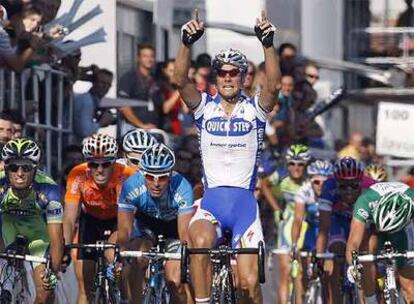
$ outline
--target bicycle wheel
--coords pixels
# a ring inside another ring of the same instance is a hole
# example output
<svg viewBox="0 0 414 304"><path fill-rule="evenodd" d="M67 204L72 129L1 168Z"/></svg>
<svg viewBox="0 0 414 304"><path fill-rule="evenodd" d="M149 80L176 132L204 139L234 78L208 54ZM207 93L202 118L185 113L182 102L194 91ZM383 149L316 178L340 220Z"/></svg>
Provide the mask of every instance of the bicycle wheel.
<svg viewBox="0 0 414 304"><path fill-rule="evenodd" d="M94 304L106 304L107 302L106 294L104 288L103 288L100 286L96 288L94 298Z"/></svg>
<svg viewBox="0 0 414 304"><path fill-rule="evenodd" d="M389 293L389 295L387 299L385 299L385 303L388 304L396 304L400 303L398 297L399 299L397 292L397 290L390 290Z"/></svg>
<svg viewBox="0 0 414 304"><path fill-rule="evenodd" d="M120 291L117 286L113 283L112 282L109 286L109 303L112 304L119 304L121 298Z"/></svg>
<svg viewBox="0 0 414 304"><path fill-rule="evenodd" d="M156 304L156 301L155 292L153 288L146 287L143 296L143 304Z"/></svg>
<svg viewBox="0 0 414 304"><path fill-rule="evenodd" d="M226 295L226 297L223 302L223 300L220 302L223 304L227 303L234 304L236 303L236 298L234 285L233 280L232 273L228 273L227 279L226 282L226 286L224 286L223 295Z"/></svg>

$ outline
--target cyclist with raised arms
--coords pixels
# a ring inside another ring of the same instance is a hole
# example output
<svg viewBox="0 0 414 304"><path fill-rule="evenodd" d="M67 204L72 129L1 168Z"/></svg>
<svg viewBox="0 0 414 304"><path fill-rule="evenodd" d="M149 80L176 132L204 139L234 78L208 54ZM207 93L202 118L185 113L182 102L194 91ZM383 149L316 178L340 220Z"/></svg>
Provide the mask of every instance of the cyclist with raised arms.
<svg viewBox="0 0 414 304"><path fill-rule="evenodd" d="M346 249L346 256L348 264L352 265L352 251L358 252L366 231L367 224L374 223L378 236L378 249L381 250L386 241L390 241L395 251L400 252L410 251L414 250L414 225L413 221L414 215L414 189L403 183L397 182L385 182L372 185L366 192L359 196L354 206L349 238L348 239ZM399 282L403 292L406 303L414 303L414 264L413 260L405 260L399 257L396 261L397 265ZM375 292L375 283L369 282L372 284L363 286L367 304L377 303ZM351 265L348 269L348 275L357 277L358 275ZM362 278L366 276L364 271Z"/></svg>
<svg viewBox="0 0 414 304"><path fill-rule="evenodd" d="M348 238L352 214L352 208L359 195L370 186L376 182L370 178L363 175L364 174L361 162L351 157L345 157L336 161L334 165L334 176L330 178L324 183L321 196L319 201L320 221L319 233L317 240L317 253L323 253L327 250L341 256L345 255L345 246ZM327 303L333 303L342 296L342 285L338 284L344 276L344 264L339 260L325 260L324 265L325 271L329 278L328 282ZM370 269L371 279L367 274L366 278L375 281L375 269ZM368 237L364 242L364 246L368 251Z"/></svg>
<svg viewBox="0 0 414 304"><path fill-rule="evenodd" d="M188 79L192 44L204 34L204 26L198 17L198 13L196 9L194 19L182 26L182 40L176 58L175 78L181 97L194 115L200 138L200 145L203 163L205 192L203 198L190 227L190 235L193 246L197 248L211 248L215 245L217 237L215 223L219 222L222 228L232 230L232 247L257 247L259 241L263 239L258 210L258 206L253 194L256 182L256 172L262 144L267 115L276 105L280 82L279 64L273 44L275 29L263 12L255 27L256 34L263 46L265 61L266 80L261 94L250 98L243 93L243 83L248 67L246 56L237 50L230 49L219 52L213 60L213 66L218 94L214 96L198 91L196 85ZM253 303L262 303L262 298L258 278L257 255L242 255L237 258L238 271L242 293ZM209 292L211 284L211 277L206 269L209 269L209 260L206 255L191 257L192 282L195 290L196 304L209 303Z"/></svg>
<svg viewBox="0 0 414 304"><path fill-rule="evenodd" d="M1 231L1 237L6 247L13 243L19 234L28 240L28 249L30 254L35 256L44 257L49 250L52 269L55 274L61 270L61 262L63 254L63 229L62 224L63 214L61 189L51 178L37 171L41 156L41 151L36 142L28 138L18 138L7 142L4 146L1 153L2 159L5 163L5 175L0 180ZM56 285L57 279L54 274L48 277L44 277L44 265L35 265L34 272L34 280L36 288L36 298L35 303L46 303L53 302L52 290Z"/></svg>
<svg viewBox="0 0 414 304"><path fill-rule="evenodd" d="M293 256L295 256L298 250L302 249L306 251L312 251L316 250L316 241L319 230L319 206L318 201L322 191L323 184L333 173L333 166L329 161L317 160L308 165L307 172L309 180L304 183L295 194L294 201L294 219L291 231ZM302 248L298 248L297 244L300 236L302 224L305 219L307 226ZM300 304L303 294L302 282L301 277L303 274L298 276L296 284L300 284L300 286L296 287L297 297ZM302 263L303 265L302 269L307 269L306 267L307 263Z"/></svg>
<svg viewBox="0 0 414 304"><path fill-rule="evenodd" d="M139 170L139 163L141 159L141 156L146 149L151 146L157 143L157 141L154 136L148 134L145 130L136 128L138 129L133 129L127 132L122 138L122 149L124 153L124 159L126 160L126 164L138 170Z"/></svg>
<svg viewBox="0 0 414 304"><path fill-rule="evenodd" d="M66 244L77 242L83 244L89 244L101 240L116 242L116 235L118 204L118 198L122 184L127 178L135 173L134 169L116 162L118 147L115 139L109 135L97 134L84 139L82 151L86 162L74 167L69 173L65 198L64 234ZM96 255L92 252L86 252L86 250L79 250L78 255L74 260L75 271L79 286L78 303L86 303L91 300L94 274L95 274ZM78 218L79 220L78 233L74 241L75 225ZM105 235L109 231L111 235Z"/></svg>
<svg viewBox="0 0 414 304"><path fill-rule="evenodd" d="M140 162L140 171L125 181L119 200L118 223L118 242L121 250L148 250L156 244L157 236L162 234L167 240L167 252L180 252L180 243L175 240L189 242L188 229L190 220L194 213L193 204L193 192L190 183L180 174L174 171L175 157L173 152L163 144L155 144L143 153ZM180 266L178 261L167 261L165 265L165 276L172 292L172 299L174 303L186 303L185 298L186 290L180 285ZM137 272L132 267L133 274L130 283L137 301L132 302L137 303L142 293L142 285L147 265L143 260L139 260ZM187 303L191 303L191 295L188 291ZM134 229L134 218L137 223L137 229Z"/></svg>
<svg viewBox="0 0 414 304"><path fill-rule="evenodd" d="M272 209L283 208L283 213L275 212L274 215L278 231L276 248L281 249L286 249L288 252L292 247L292 226L294 218L295 203L294 198L299 189L306 181L306 167L311 158L308 146L300 144L293 144L287 149L285 158L287 165L287 176L282 176L276 171L268 177L263 180L262 190L265 195L270 196L275 200L274 204L277 204L277 208L273 207ZM291 257L287 254L278 255L279 268L278 277L278 291L279 303L287 303L289 296L290 273ZM304 230L307 227L301 223L299 227L302 242L303 242ZM273 203L269 198L267 201L271 204Z"/></svg>

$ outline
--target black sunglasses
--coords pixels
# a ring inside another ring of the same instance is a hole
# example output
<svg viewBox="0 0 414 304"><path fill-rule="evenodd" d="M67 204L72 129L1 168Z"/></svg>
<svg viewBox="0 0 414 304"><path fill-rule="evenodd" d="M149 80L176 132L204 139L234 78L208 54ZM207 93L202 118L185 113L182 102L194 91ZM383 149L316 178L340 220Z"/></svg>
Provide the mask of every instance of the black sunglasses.
<svg viewBox="0 0 414 304"><path fill-rule="evenodd" d="M88 167L92 169L96 169L100 166L105 169L110 167L113 163L112 161L109 161L105 162L88 162Z"/></svg>
<svg viewBox="0 0 414 304"><path fill-rule="evenodd" d="M240 74L240 70L238 69L224 70L220 69L216 71L218 76L223 78L227 76L228 74L231 77L235 77L239 75Z"/></svg>
<svg viewBox="0 0 414 304"><path fill-rule="evenodd" d="M27 164L22 165L16 164L10 164L5 167L6 171L14 172L14 173L18 171L20 167L21 169L22 167L23 172L27 173L30 172L36 168L36 166L35 165Z"/></svg>
<svg viewBox="0 0 414 304"><path fill-rule="evenodd" d="M358 183L341 183L338 185L339 189L344 190L348 190L346 189L350 188L354 190L356 190L360 188L360 184Z"/></svg>

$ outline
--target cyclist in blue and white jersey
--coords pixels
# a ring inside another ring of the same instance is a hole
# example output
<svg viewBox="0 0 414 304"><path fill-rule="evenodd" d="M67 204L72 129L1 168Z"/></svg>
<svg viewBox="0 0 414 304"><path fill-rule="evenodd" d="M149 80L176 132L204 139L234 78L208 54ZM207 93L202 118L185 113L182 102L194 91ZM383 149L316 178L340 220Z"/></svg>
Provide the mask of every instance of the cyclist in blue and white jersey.
<svg viewBox="0 0 414 304"><path fill-rule="evenodd" d="M251 98L243 93L243 84L248 66L246 57L239 50L229 49L218 53L213 60L216 86L218 94L214 96L198 91L195 85L188 78L191 53L191 45L203 35L204 28L198 17L198 13L196 9L194 19L185 24L182 29L182 40L176 58L175 78L181 96L194 115L200 138L200 144L203 163L205 194L189 228L193 248L212 248L216 242L216 224L219 223L222 228L232 230L232 247L257 247L263 236L259 218L258 205L253 194L256 182L256 175L267 115L276 105L280 81L279 65L273 44L275 27L268 21L264 11L254 30L263 46L265 60L266 82L260 94ZM258 280L257 255L240 255L237 260L240 287L248 302L261 303L262 298ZM209 260L205 255L191 257L191 271L195 292L196 303L209 303L211 277L208 272Z"/></svg>
<svg viewBox="0 0 414 304"><path fill-rule="evenodd" d="M360 194L376 182L370 178L365 176L363 170L361 162L351 157L345 157L336 161L334 165L334 176L330 178L324 183L319 203L320 219L320 223L319 232L317 240L317 253L323 253L327 250L338 255L345 255L345 250L346 242L348 238L352 216L353 206ZM328 286L329 296L328 303L335 303L341 296L341 284L337 284L344 275L344 265L342 261L336 260L326 260L324 264L325 271L330 278L328 281ZM363 245L368 249L368 239ZM371 277L375 278L375 272ZM370 285L375 287L375 283Z"/></svg>
<svg viewBox="0 0 414 304"><path fill-rule="evenodd" d="M120 162L124 162L124 164L136 169L139 170L139 164L141 157L143 153L148 147L152 146L158 142L155 137L150 134L143 129L136 128L131 130L124 134L122 138L122 149L124 153L124 158L119 160Z"/></svg>
<svg viewBox="0 0 414 304"><path fill-rule="evenodd" d="M329 161L317 160L308 165L307 170L309 180L305 182L305 184L300 187L294 198L295 205L294 216L294 220L291 231L292 235L292 251L295 256L298 249L301 249L307 251L312 251L316 249L316 241L319 230L319 206L318 201L322 191L323 184L333 173L333 166ZM301 300L303 295L302 275L298 275L296 282L296 289L298 300ZM307 227L302 248L299 248L297 244L300 236L303 220L307 222ZM302 269L306 269L307 262L304 261Z"/></svg>
<svg viewBox="0 0 414 304"><path fill-rule="evenodd" d="M167 240L167 251L179 251L180 247L177 239L188 242L188 226L193 213L193 193L190 183L181 175L172 170L175 163L174 153L166 146L162 144L155 144L144 152L140 161L140 171L125 181L120 194L118 209L118 243L121 250L147 250L152 247L157 236L162 234ZM185 303L185 295L187 291L180 285L179 261L168 261L165 266L166 279L171 284L174 303ZM137 301L133 299L133 303L140 303L139 297L142 292L142 284L145 273L146 263L142 259L138 263L138 272L133 271L133 282L129 282Z"/></svg>

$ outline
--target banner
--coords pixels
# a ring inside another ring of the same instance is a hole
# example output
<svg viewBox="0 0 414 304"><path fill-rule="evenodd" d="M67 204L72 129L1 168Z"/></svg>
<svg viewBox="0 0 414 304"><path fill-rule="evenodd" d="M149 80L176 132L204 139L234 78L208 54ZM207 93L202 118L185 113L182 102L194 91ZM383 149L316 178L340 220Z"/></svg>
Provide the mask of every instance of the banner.
<svg viewBox="0 0 414 304"><path fill-rule="evenodd" d="M376 152L381 155L386 155L409 158L414 158L414 134L413 130L414 122L414 105L386 102L380 102L378 109L376 143Z"/></svg>

